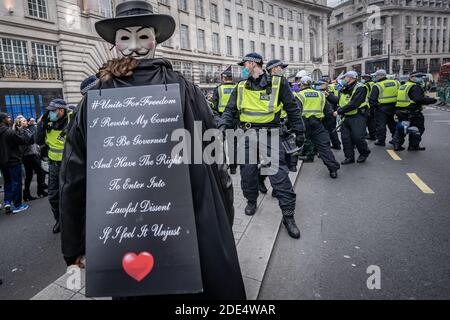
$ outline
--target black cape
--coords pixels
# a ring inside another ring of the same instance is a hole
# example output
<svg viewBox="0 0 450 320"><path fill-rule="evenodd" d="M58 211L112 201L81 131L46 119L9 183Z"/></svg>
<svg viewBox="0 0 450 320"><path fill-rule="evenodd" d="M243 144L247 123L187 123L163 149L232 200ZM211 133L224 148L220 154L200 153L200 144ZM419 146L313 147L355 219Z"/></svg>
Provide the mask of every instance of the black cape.
<svg viewBox="0 0 450 320"><path fill-rule="evenodd" d="M201 299L246 299L245 291L232 230L233 210L233 195L232 182L225 165L190 164L189 168L192 191L204 292L200 294L188 295L165 296L164 298ZM87 101L86 97L80 102L72 125L67 135L60 177L60 198L62 253L68 265L73 263L77 256L84 255L85 251L86 181L86 131ZM180 73L173 71L169 61L162 59L153 59L149 60L141 60L130 78L115 78L106 82L102 81L93 89L178 83L180 87L185 128L193 135L194 121L202 121L204 130L216 127L212 113L199 88L186 80Z"/></svg>

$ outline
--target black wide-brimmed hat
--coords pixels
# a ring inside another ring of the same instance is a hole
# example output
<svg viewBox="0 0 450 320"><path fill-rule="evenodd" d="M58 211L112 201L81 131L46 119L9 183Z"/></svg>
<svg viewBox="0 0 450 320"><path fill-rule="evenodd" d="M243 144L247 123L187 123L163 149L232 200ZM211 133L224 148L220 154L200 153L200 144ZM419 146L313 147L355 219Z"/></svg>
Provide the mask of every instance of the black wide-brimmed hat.
<svg viewBox="0 0 450 320"><path fill-rule="evenodd" d="M174 19L172 16L163 14L153 14L153 8L151 4L144 1L128 1L118 4L116 7L116 14L115 18L111 18L98 21L95 25L96 30L100 37L111 44L115 44L115 36L118 29L129 27L138 26L152 27L155 30L156 42L161 43L170 38L174 33L176 24Z"/></svg>

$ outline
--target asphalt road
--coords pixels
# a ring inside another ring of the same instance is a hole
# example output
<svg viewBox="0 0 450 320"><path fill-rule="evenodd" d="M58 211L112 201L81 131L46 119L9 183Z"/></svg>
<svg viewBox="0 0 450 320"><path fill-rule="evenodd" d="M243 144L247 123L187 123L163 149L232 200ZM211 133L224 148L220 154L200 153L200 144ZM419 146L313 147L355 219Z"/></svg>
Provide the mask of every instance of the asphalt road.
<svg viewBox="0 0 450 320"><path fill-rule="evenodd" d="M337 180L332 180L328 177L326 168L319 159L303 166L296 189L298 197L296 218L303 237L299 240L290 239L282 225L266 273L260 293L259 299L450 299L450 112L428 109L425 112L426 126L423 144L428 149L424 152L397 152L402 160L394 161L384 148L370 144L373 153L365 164L356 164L343 167ZM368 289L367 280L373 273L367 274L367 268L372 265L378 266L380 270L380 289ZM408 178L407 173L416 173L435 193L426 195ZM340 162L344 157L342 152L335 152L336 157Z"/></svg>
<svg viewBox="0 0 450 320"><path fill-rule="evenodd" d="M47 197L29 202L30 208L26 211L13 215L5 215L0 209L0 277L4 283L0 287L0 300L7 299L29 299L66 272L66 268L61 253L59 235L53 235L52 230L54 220ZM36 194L34 186L32 184L32 194ZM0 196L3 197L3 192Z"/></svg>

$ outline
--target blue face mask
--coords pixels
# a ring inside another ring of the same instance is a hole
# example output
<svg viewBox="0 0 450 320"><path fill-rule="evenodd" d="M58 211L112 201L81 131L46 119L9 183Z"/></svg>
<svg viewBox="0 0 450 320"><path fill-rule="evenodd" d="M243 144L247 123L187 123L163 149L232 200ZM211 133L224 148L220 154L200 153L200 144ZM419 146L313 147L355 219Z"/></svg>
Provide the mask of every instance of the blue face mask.
<svg viewBox="0 0 450 320"><path fill-rule="evenodd" d="M242 68L241 73L242 80L243 78L244 80L248 78L249 76L249 72L246 68Z"/></svg>
<svg viewBox="0 0 450 320"><path fill-rule="evenodd" d="M58 120L57 113L53 111L50 111L49 116L50 121L52 122L56 122Z"/></svg>
<svg viewBox="0 0 450 320"><path fill-rule="evenodd" d="M342 87L346 85L347 83L344 79L340 79L338 83L339 83Z"/></svg>
<svg viewBox="0 0 450 320"><path fill-rule="evenodd" d="M416 83L418 84L422 84L424 81L425 80L421 77L416 77Z"/></svg>

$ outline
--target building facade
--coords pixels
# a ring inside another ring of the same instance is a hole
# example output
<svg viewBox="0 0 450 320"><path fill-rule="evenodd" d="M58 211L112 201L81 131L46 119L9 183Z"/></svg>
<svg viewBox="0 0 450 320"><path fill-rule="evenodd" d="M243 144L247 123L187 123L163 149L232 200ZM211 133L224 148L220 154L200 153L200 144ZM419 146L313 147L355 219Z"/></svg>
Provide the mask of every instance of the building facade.
<svg viewBox="0 0 450 320"><path fill-rule="evenodd" d="M172 62L174 69L182 73L201 87L206 89L215 87L220 81L220 72L229 65L233 65L233 74L237 80L240 76L240 70L236 63L247 52L258 51L266 61L276 58L289 63L288 74L292 75L301 69L309 70L316 78L328 73L328 52L327 19L332 10L326 6L326 0L285 0L281 1L259 0L146 0L153 5L154 12L169 14L175 18L177 26L173 37L158 47L157 56L167 58ZM82 80L95 73L104 62L116 54L109 45L97 36L94 26L95 22L106 17L113 17L116 4L124 0L0 0L0 110L16 115L21 114L38 117L51 98L63 96L69 103L76 103L80 100L79 85Z"/></svg>
<svg viewBox="0 0 450 320"><path fill-rule="evenodd" d="M416 70L431 74L436 78L441 65L450 61L450 0L350 0L339 3L334 9L330 17L329 26L329 60L332 67L331 73L336 76L345 71L352 70L364 73L372 73L379 69L386 69L390 74L404 75Z"/></svg>

